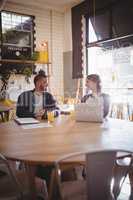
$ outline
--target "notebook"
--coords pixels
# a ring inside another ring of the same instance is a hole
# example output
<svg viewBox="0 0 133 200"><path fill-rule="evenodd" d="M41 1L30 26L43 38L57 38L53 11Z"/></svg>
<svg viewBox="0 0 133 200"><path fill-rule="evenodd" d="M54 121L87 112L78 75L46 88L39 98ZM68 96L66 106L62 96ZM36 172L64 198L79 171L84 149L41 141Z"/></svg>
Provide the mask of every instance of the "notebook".
<svg viewBox="0 0 133 200"><path fill-rule="evenodd" d="M96 103L90 104L85 103L82 103L75 105L75 117L76 121L80 121L93 122L103 122L103 106L100 104Z"/></svg>
<svg viewBox="0 0 133 200"><path fill-rule="evenodd" d="M15 120L18 124L22 125L27 124L34 124L41 123L39 121L34 118L16 118Z"/></svg>

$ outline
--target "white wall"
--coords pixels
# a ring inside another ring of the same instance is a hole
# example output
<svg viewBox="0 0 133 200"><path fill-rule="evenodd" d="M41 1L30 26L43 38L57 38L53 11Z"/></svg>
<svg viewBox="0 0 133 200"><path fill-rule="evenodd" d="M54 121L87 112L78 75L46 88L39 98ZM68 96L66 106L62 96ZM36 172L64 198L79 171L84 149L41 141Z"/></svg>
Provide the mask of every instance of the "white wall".
<svg viewBox="0 0 133 200"><path fill-rule="evenodd" d="M48 41L49 47L49 54L52 70L52 75L50 79L50 85L52 93L58 95L63 95L64 93L63 78L63 55L64 39L65 41L64 34L64 14L61 12L48 10L46 9L37 9L34 7L25 7L21 5L16 4L7 3L5 9L6 10L14 11L20 13L26 14L33 15L35 16L35 20L36 28L35 26L36 34L36 44L37 48L38 46L41 42L45 40ZM23 76L17 76L15 79L15 83L10 86L20 89L21 87L21 91L33 88L33 84L27 84L25 81Z"/></svg>
<svg viewBox="0 0 133 200"><path fill-rule="evenodd" d="M77 87L76 80L72 79L72 63L73 65L72 58L72 25L71 21L72 21L71 9L67 9L64 15L64 37L66 38L64 42L64 51L63 55L64 65L64 93L65 97L75 97L76 95L76 91Z"/></svg>
<svg viewBox="0 0 133 200"><path fill-rule="evenodd" d="M64 52L72 51L72 32L71 17L71 9L67 9L64 15L64 37L66 38L64 42Z"/></svg>

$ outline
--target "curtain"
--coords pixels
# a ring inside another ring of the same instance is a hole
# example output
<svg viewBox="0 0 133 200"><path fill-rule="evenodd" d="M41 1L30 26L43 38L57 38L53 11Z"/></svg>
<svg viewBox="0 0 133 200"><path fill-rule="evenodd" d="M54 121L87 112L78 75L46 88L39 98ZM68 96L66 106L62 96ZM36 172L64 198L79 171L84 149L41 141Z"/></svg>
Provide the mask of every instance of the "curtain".
<svg viewBox="0 0 133 200"><path fill-rule="evenodd" d="M82 57L82 25L81 21L82 19L82 15L85 15L87 12L87 6L86 1L72 8L72 38L73 54L73 63L72 78L75 79L82 78L83 76Z"/></svg>

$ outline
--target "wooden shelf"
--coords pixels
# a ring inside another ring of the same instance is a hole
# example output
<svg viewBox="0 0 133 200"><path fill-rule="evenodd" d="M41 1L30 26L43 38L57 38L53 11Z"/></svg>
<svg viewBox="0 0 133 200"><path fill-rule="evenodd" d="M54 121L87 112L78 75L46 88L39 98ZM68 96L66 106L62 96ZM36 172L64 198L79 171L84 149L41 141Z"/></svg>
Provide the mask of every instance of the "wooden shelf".
<svg viewBox="0 0 133 200"><path fill-rule="evenodd" d="M37 61L35 61L35 64L47 64L48 65L53 63L50 62L46 62L48 63Z"/></svg>
<svg viewBox="0 0 133 200"><path fill-rule="evenodd" d="M29 60L19 60L15 59L17 60L13 59L2 59L1 61L0 59L0 63L15 63L20 64L18 63L22 64L20 63L30 64L34 64L36 62Z"/></svg>
<svg viewBox="0 0 133 200"><path fill-rule="evenodd" d="M46 65L51 64L50 62L46 63L37 61L28 60L24 60L10 59L2 59L1 58L0 63L11 63L24 64L48 64Z"/></svg>

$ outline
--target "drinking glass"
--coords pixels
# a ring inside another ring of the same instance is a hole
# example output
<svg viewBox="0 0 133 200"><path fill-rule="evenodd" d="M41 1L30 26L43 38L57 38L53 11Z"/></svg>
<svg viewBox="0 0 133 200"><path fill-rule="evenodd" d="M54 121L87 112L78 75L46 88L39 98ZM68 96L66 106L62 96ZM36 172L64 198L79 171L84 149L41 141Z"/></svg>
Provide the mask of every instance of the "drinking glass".
<svg viewBox="0 0 133 200"><path fill-rule="evenodd" d="M47 115L48 121L49 123L54 122L54 111L47 111Z"/></svg>

